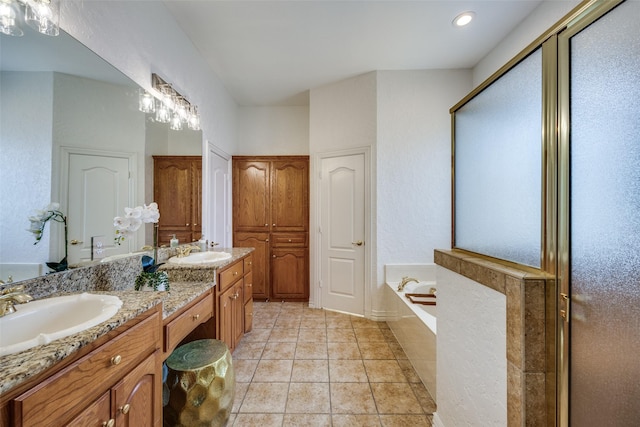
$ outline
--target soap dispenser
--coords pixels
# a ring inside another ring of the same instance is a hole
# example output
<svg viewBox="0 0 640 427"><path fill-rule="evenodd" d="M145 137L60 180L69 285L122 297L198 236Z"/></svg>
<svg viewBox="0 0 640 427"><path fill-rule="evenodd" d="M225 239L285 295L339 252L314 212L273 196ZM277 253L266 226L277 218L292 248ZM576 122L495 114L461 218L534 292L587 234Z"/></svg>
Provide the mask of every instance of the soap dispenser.
<svg viewBox="0 0 640 427"><path fill-rule="evenodd" d="M170 247L177 247L179 244L179 240L177 239L175 234L173 234L173 236L171 240L170 241Z"/></svg>
<svg viewBox="0 0 640 427"><path fill-rule="evenodd" d="M199 247L201 252L206 252L207 250L207 242L204 235L202 235L202 236L198 243L199 243Z"/></svg>

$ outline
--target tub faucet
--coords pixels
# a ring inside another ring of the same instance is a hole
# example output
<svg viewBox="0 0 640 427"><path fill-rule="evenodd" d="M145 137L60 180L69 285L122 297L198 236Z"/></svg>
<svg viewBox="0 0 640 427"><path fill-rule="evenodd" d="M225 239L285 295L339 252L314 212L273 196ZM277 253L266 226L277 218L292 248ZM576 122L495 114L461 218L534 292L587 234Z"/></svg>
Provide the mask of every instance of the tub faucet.
<svg viewBox="0 0 640 427"><path fill-rule="evenodd" d="M408 277L409 276L406 276L402 278L402 280L398 286L397 290L399 291L403 291L404 288L408 283L413 281L414 282L419 283L419 281L417 279Z"/></svg>
<svg viewBox="0 0 640 427"><path fill-rule="evenodd" d="M16 287L11 287L0 290L0 317L15 312L14 304L21 304L26 303L34 299L32 297L24 292L24 286L14 286Z"/></svg>

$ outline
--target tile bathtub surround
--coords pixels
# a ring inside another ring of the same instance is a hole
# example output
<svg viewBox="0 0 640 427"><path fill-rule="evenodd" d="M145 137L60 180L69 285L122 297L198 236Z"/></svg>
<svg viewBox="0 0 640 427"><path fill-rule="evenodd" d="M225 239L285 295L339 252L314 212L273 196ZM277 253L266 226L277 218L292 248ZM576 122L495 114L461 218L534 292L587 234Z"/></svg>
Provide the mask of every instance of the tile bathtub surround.
<svg viewBox="0 0 640 427"><path fill-rule="evenodd" d="M435 405L386 323L374 321L339 313L309 308L303 303L254 302L254 316L253 331L245 335L233 354L236 382L236 396L229 426L261 426L431 426Z"/></svg>

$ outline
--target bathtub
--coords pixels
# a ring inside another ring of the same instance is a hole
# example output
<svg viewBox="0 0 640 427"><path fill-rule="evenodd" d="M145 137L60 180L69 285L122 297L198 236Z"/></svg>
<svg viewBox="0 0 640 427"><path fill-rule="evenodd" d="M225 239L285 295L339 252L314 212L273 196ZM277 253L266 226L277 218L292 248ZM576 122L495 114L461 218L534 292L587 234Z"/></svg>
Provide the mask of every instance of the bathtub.
<svg viewBox="0 0 640 427"><path fill-rule="evenodd" d="M385 291L388 315L387 322L420 378L436 403L436 358L437 306L416 304L411 302L404 294L410 293L429 293L431 288L437 288L435 280L422 280L418 283L412 282L408 283L402 292L396 291L401 278L387 274L386 287ZM417 274L410 277L430 279L431 274Z"/></svg>

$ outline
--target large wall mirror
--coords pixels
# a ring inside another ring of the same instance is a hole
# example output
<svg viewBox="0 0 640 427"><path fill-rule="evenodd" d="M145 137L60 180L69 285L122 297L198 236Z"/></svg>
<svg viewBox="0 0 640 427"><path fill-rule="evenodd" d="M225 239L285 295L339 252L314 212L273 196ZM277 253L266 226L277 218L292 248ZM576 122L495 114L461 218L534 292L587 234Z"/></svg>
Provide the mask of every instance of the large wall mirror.
<svg viewBox="0 0 640 427"><path fill-rule="evenodd" d="M59 262L65 255L64 225L51 221L47 223L42 238L37 244L34 235L28 231L30 227L29 217L52 202L58 202L68 221L67 249L70 265L82 264L91 259L91 237L104 241L102 257L135 252L152 241L150 225L140 228L136 235L119 246L114 244L113 216L124 214L124 209L153 201L153 155L202 155L202 132L189 130L173 131L166 124L154 123L152 116L138 111L138 85L62 30L59 37L49 37L26 30L23 37L0 36L0 189L2 213L0 217L0 281L19 281L51 272L45 262Z"/></svg>

